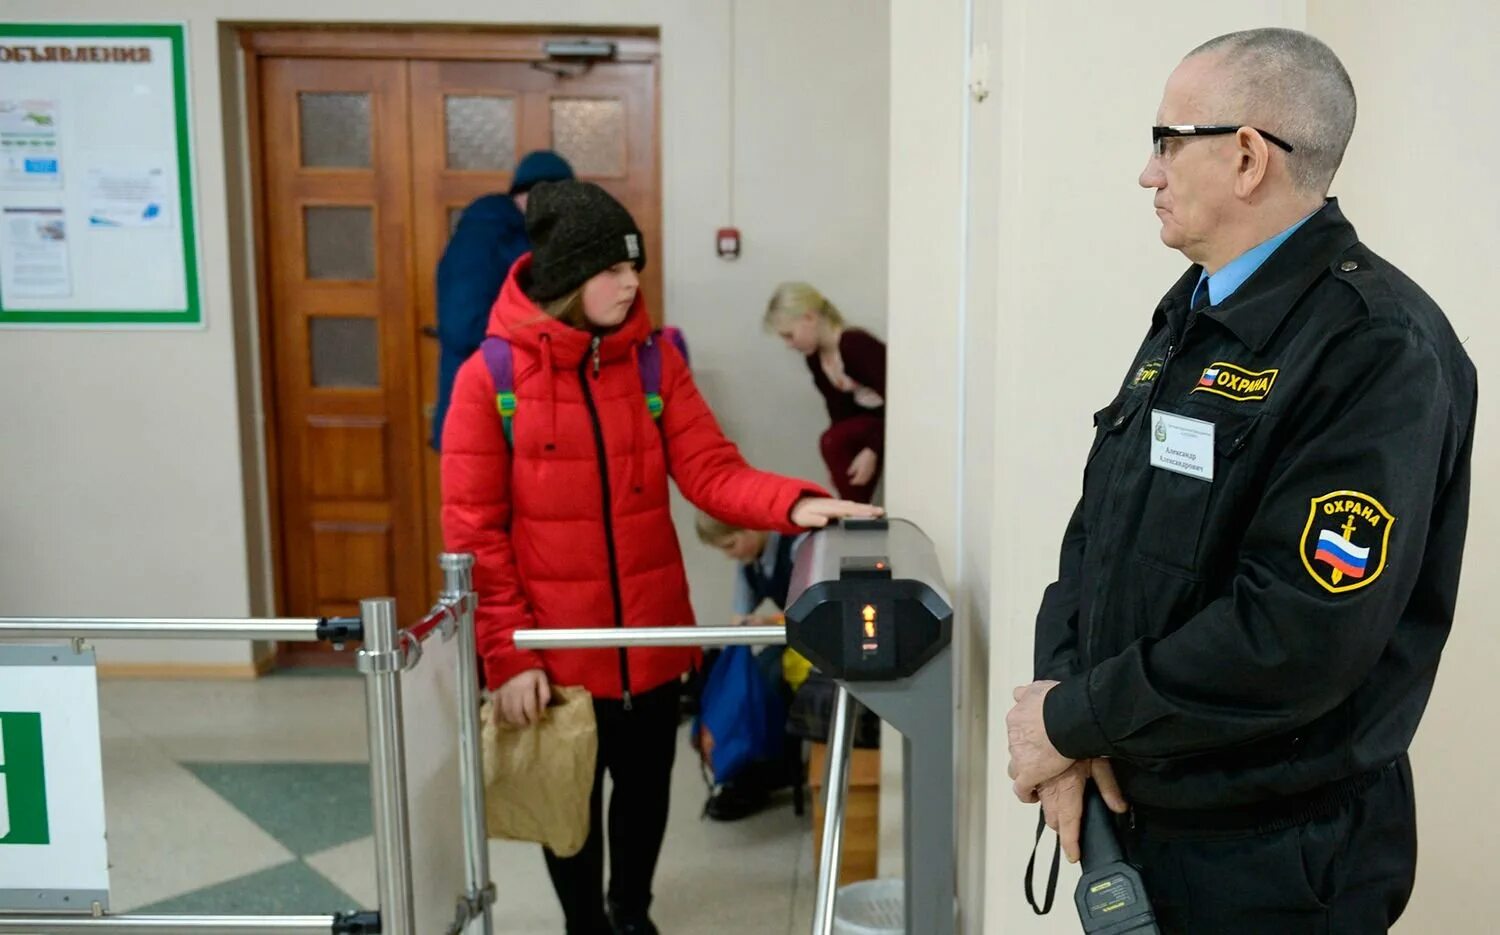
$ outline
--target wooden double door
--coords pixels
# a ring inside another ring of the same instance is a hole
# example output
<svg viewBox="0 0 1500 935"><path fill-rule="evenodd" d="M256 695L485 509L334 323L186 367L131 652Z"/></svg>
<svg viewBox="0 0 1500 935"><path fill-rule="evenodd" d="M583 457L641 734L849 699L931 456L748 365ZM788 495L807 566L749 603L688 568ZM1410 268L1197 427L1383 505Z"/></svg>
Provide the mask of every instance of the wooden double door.
<svg viewBox="0 0 1500 935"><path fill-rule="evenodd" d="M362 597L395 595L402 622L413 621L429 608L442 583L434 558L441 550L438 457L429 447L437 378L435 272L461 210L477 196L508 190L515 164L531 149L555 149L569 160L580 178L600 183L632 210L648 241L647 296L660 317L661 243L656 41L642 37L617 37L615 58L590 65L548 59L543 34L350 33L302 31L247 34L262 294L262 378L266 389L280 613L292 615L353 615ZM285 664L333 663L318 648L283 646Z"/></svg>

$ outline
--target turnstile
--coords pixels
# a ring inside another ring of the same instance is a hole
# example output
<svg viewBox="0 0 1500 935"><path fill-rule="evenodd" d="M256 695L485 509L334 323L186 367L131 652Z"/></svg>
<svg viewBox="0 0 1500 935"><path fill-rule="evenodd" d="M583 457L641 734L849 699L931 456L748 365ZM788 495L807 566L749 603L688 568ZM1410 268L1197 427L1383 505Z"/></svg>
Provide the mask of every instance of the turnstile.
<svg viewBox="0 0 1500 935"><path fill-rule="evenodd" d="M832 935L856 700L902 733L906 931L912 935L953 935L955 928L955 804L952 609L932 542L910 521L848 520L812 535L797 555L786 613L787 627L697 627L517 631L516 646L525 649L683 645L705 646L789 644L835 681L838 687L830 731L825 814L812 935Z"/></svg>

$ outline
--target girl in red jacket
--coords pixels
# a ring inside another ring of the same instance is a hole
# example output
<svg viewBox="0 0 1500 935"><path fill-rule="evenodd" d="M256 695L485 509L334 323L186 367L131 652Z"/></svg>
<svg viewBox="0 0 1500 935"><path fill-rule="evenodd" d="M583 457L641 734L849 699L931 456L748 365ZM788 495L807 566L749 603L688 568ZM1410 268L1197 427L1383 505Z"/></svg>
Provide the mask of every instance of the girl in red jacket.
<svg viewBox="0 0 1500 935"><path fill-rule="evenodd" d="M810 284L789 281L778 286L769 302L765 319L766 327L781 337L787 346L805 357L815 385L824 398L832 424L820 439L821 452L840 496L865 504L872 501L883 466L886 365L886 346L868 331L847 326L838 309Z"/></svg>
<svg viewBox="0 0 1500 935"><path fill-rule="evenodd" d="M683 562L669 509L668 475L694 504L734 525L794 532L840 517L877 515L873 508L831 499L815 485L754 470L723 435L672 342L660 342L662 407L655 422L648 407L637 354L653 334L639 291L638 273L645 263L643 235L625 208L596 185L563 181L534 188L525 221L534 252L516 262L492 311L489 334L507 341L515 380L508 436L484 350L467 361L457 375L442 445L443 528L447 550L476 554L477 634L496 715L518 725L536 722L550 699L549 684L582 685L594 696L600 747L589 840L578 856L562 859L546 851L547 867L564 910L569 935L656 933L648 917L652 879L664 833L679 714L680 681L700 655L694 648L640 648L527 652L516 649L513 633L524 628L692 626L694 621ZM611 870L606 911L603 895L602 775L608 769L614 784L608 819Z"/></svg>

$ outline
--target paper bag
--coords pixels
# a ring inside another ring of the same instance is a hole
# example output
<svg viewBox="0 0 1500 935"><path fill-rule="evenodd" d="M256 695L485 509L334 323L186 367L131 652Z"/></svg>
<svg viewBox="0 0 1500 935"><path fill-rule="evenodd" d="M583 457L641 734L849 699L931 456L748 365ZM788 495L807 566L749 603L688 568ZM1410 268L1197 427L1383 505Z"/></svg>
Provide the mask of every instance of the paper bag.
<svg viewBox="0 0 1500 935"><path fill-rule="evenodd" d="M552 686L552 700L539 724L522 728L493 721L490 708L496 701L487 702L483 715L482 756L486 798L486 820L489 837L545 844L558 857L573 857L583 848L590 830L590 804L597 758L597 730L591 697L585 688Z"/></svg>

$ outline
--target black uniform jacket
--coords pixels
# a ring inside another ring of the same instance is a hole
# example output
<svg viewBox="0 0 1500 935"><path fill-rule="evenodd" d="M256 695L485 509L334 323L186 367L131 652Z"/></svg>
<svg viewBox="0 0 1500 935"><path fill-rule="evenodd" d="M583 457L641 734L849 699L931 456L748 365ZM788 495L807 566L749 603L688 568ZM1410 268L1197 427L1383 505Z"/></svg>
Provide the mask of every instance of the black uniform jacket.
<svg viewBox="0 0 1500 935"><path fill-rule="evenodd" d="M1201 268L1191 268L1162 300L1117 396L1097 414L1082 496L1064 537L1058 580L1046 590L1037 623L1035 676L1062 681L1044 700L1045 728L1059 751L1070 757L1110 756L1127 796L1141 805L1182 809L1235 807L1286 798L1382 766L1407 750L1427 701L1454 612L1466 528L1477 387L1475 370L1444 314L1417 285L1366 247L1331 199L1225 301L1191 316L1187 308ZM1212 442L1184 446L1175 416L1211 424ZM1160 457L1191 473L1152 466L1153 442Z"/></svg>

